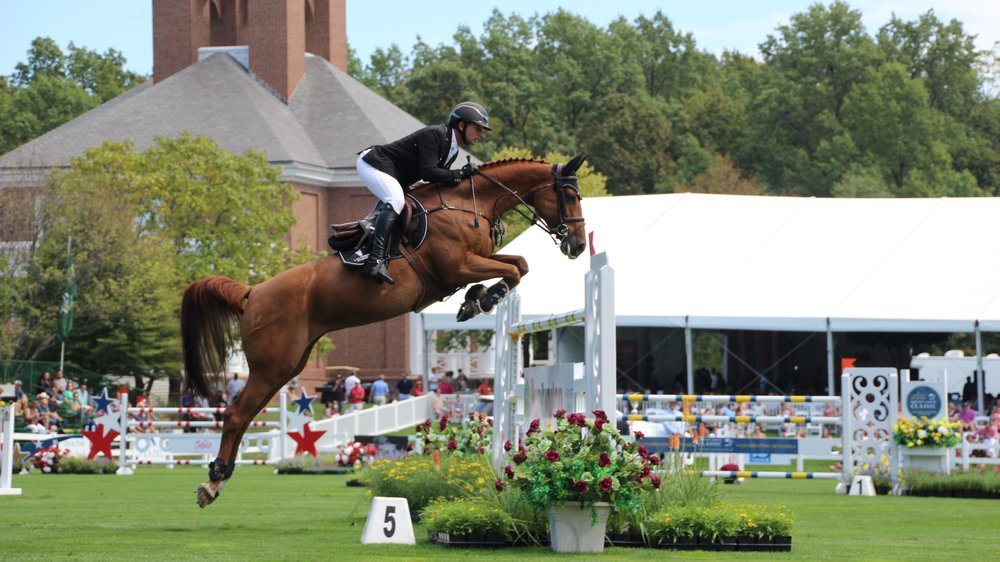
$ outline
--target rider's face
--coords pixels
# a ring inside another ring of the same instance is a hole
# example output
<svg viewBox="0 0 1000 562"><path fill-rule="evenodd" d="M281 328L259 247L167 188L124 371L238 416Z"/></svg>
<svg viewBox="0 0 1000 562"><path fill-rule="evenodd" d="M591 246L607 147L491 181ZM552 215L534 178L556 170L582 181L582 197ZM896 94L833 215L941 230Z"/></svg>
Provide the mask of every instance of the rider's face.
<svg viewBox="0 0 1000 562"><path fill-rule="evenodd" d="M482 126L473 123L465 122L465 127L464 131L466 140L469 145L477 144L481 139L482 141L484 135Z"/></svg>

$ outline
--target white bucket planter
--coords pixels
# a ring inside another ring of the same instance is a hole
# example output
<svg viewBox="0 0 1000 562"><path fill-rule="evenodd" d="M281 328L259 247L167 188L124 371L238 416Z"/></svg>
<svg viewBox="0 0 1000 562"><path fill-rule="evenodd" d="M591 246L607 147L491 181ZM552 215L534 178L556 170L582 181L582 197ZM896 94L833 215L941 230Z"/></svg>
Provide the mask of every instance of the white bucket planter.
<svg viewBox="0 0 1000 562"><path fill-rule="evenodd" d="M605 502L598 502L592 507L582 507L578 504L572 504L553 506L549 506L547 510L549 523L549 531L552 549L556 552L589 552L598 553L603 552L606 526L610 510L610 504ZM596 523L592 518L596 512Z"/></svg>
<svg viewBox="0 0 1000 562"><path fill-rule="evenodd" d="M903 458L905 469L919 470L933 473L950 475L950 459L953 449L941 447L900 447L899 450Z"/></svg>

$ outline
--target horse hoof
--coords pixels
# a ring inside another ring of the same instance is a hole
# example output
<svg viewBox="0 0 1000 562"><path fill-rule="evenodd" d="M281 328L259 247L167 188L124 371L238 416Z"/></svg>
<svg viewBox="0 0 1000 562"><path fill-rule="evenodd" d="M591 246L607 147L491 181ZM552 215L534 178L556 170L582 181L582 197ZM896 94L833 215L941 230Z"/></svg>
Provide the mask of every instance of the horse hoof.
<svg viewBox="0 0 1000 562"><path fill-rule="evenodd" d="M463 322L468 320L474 317L478 313L477 308L473 301L467 301L462 304L456 317L458 322Z"/></svg>
<svg viewBox="0 0 1000 562"><path fill-rule="evenodd" d="M200 508L203 508L212 503L219 496L219 492L212 492L206 484L201 484L196 490L197 498L197 502Z"/></svg>

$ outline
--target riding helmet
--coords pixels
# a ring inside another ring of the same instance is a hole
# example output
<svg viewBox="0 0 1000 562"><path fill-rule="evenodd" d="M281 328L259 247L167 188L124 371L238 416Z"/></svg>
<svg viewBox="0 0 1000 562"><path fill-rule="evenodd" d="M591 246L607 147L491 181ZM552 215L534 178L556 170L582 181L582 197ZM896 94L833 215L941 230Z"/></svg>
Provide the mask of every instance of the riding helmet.
<svg viewBox="0 0 1000 562"><path fill-rule="evenodd" d="M459 122L464 121L480 125L484 130L492 130L489 126L489 118L486 109L481 105L475 102L467 101L458 104L452 111L447 124L452 127L456 127Z"/></svg>

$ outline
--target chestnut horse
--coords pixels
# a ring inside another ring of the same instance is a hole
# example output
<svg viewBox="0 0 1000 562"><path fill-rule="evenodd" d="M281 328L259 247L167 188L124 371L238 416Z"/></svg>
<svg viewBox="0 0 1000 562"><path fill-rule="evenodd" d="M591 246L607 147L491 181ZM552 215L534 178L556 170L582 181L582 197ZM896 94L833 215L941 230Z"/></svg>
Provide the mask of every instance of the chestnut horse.
<svg viewBox="0 0 1000 562"><path fill-rule="evenodd" d="M330 331L382 321L417 309L427 302L426 292L436 299L463 286L494 278L503 279L488 289L478 284L468 291L458 318L464 320L493 307L529 270L522 256L494 254L501 216L519 204L534 210L530 219L548 232L570 259L578 257L587 245L576 173L586 156L579 154L564 166L519 159L484 164L476 175L454 187L423 185L412 192L427 209L428 237L415 253L422 268L399 258L388 265L396 284L381 284L344 265L338 256L329 256L293 268L253 287L218 275L196 281L184 291L181 312L181 330L187 388L204 396L212 396L223 378L226 355L233 343L233 324L237 322L250 373L245 387L225 410L223 432L218 456L209 467L209 481L197 487L198 505L203 507L214 501L232 473L239 446L248 425L283 385L302 370L316 341ZM437 288L425 287L429 281L436 281Z"/></svg>

